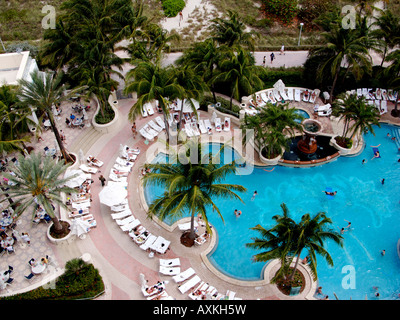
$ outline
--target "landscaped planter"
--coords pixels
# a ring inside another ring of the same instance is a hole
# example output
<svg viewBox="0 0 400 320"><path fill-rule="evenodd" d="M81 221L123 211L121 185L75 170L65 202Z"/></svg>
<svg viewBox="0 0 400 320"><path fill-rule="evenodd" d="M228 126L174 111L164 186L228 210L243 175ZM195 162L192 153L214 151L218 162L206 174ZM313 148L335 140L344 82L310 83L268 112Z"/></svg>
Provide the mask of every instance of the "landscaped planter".
<svg viewBox="0 0 400 320"><path fill-rule="evenodd" d="M329 143L330 145L334 147L339 151L341 155L346 155L350 153L352 149L353 148L344 148L337 144L336 139L337 136L334 137L332 137Z"/></svg>
<svg viewBox="0 0 400 320"><path fill-rule="evenodd" d="M52 244L59 245L59 244L67 242L68 243L74 240L73 234L70 231L65 237L59 238L54 238L50 233L50 229L52 228L53 224L53 222L51 222L47 230L47 237ZM62 221L61 219L60 222Z"/></svg>
<svg viewBox="0 0 400 320"><path fill-rule="evenodd" d="M262 148L259 152L259 157L261 162L268 165L277 165L279 161L282 158L282 154L281 154L276 157L271 159L267 158L265 158L262 154Z"/></svg>
<svg viewBox="0 0 400 320"><path fill-rule="evenodd" d="M97 107L97 108L92 120L92 124L95 130L104 133L108 133L117 131L119 128L119 114L117 106L118 106L118 101L114 100L113 99L111 95L110 96L108 102L110 106L113 110L115 115L113 120L108 123L104 124L100 124L96 123L95 118L96 120L96 116L100 111L100 104L96 96L93 95L93 99L95 100Z"/></svg>

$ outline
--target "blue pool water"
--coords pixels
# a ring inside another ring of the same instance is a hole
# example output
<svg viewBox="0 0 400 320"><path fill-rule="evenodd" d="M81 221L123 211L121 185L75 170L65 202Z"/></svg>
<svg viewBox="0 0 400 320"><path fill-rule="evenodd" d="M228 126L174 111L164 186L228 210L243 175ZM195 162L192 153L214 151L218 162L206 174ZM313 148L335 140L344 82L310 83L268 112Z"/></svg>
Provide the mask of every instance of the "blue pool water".
<svg viewBox="0 0 400 320"><path fill-rule="evenodd" d="M311 118L310 117L310 115L304 110L300 109L296 109L295 112L297 114L301 116L305 119ZM300 124L301 121L296 120L296 122L299 122Z"/></svg>
<svg viewBox="0 0 400 320"><path fill-rule="evenodd" d="M215 250L209 257L214 266L224 273L232 277L244 280L259 280L262 276L262 271L265 264L252 262L251 258L257 251L244 247L252 238L259 235L249 229L259 224L268 229L274 223L271 217L276 214L281 214L280 203L285 202L293 219L299 221L304 213L315 214L322 210L332 219L334 228L338 231L347 225L347 220L352 222L352 228L344 234L344 247L341 248L332 242L326 242L326 248L333 258L334 266L330 267L322 258L318 257L318 280L323 292L334 300L334 292L339 299L375 299L373 287L378 287L381 299L395 299L400 292L400 260L397 253L396 245L400 235L400 165L397 161L400 156L395 143L385 136L398 128L382 124L381 128L375 127L376 136L369 134L365 135L366 147L360 155L355 157L339 157L338 161L312 168L292 168L277 166L271 173L256 167L251 175L232 175L227 179L227 183L240 184L247 188L247 192L241 195L244 202L228 200L216 200L225 220L225 224L210 210L208 216L218 234L218 245ZM153 187L144 191L149 204L163 190ZM338 192L335 198L329 201L323 192L328 185ZM382 157L371 160L373 154L370 146L379 144ZM235 209L242 210L242 215L237 219L233 213ZM256 189L259 194L251 201L252 194ZM165 159L165 155L159 155L158 160ZM382 250L386 251L385 257L380 254ZM362 165L362 159L366 159L366 163ZM380 182L384 177L385 183Z"/></svg>

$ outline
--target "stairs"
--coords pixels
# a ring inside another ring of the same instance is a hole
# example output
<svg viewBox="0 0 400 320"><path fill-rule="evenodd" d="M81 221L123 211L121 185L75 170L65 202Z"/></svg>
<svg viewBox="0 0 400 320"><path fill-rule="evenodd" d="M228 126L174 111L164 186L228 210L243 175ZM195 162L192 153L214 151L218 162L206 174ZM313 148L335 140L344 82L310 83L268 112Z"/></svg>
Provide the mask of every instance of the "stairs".
<svg viewBox="0 0 400 320"><path fill-rule="evenodd" d="M400 148L400 128L395 127L397 128L391 128L391 133L392 137L396 137L396 138L395 142L398 149Z"/></svg>
<svg viewBox="0 0 400 320"><path fill-rule="evenodd" d="M103 134L101 132L97 131L91 126L90 128L86 129L84 133L77 138L74 142L68 149L68 151L72 152L78 155L80 148L84 152L82 153L86 155L89 150L93 145Z"/></svg>

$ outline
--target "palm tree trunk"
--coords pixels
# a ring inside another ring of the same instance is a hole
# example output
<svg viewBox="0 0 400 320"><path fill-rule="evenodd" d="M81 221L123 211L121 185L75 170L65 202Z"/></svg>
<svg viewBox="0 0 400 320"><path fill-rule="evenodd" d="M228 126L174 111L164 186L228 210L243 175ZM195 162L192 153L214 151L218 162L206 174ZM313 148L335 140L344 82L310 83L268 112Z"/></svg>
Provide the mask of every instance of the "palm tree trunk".
<svg viewBox="0 0 400 320"><path fill-rule="evenodd" d="M47 115L49 119L51 126L51 127L53 131L63 159L68 163L68 162L72 162L74 161L73 159L66 150L62 141L57 127L54 121L54 119L52 115L47 112Z"/></svg>
<svg viewBox="0 0 400 320"><path fill-rule="evenodd" d="M332 103L333 99L333 94L336 84L339 74L340 70L340 65L339 65L336 71L334 79L330 93L330 97L329 102Z"/></svg>
<svg viewBox="0 0 400 320"><path fill-rule="evenodd" d="M298 264L300 260L301 251L302 251L301 249L297 257L293 272L292 273L289 278L291 280L293 280L295 276L295 274L297 270Z"/></svg>
<svg viewBox="0 0 400 320"><path fill-rule="evenodd" d="M61 224L59 219L56 217L52 217L51 219L54 225L54 232L57 233L61 233L63 232L63 228L62 224Z"/></svg>
<svg viewBox="0 0 400 320"><path fill-rule="evenodd" d="M191 217L191 221L190 230L189 239L194 240L195 238L195 234L194 221L194 217L195 213L193 210Z"/></svg>

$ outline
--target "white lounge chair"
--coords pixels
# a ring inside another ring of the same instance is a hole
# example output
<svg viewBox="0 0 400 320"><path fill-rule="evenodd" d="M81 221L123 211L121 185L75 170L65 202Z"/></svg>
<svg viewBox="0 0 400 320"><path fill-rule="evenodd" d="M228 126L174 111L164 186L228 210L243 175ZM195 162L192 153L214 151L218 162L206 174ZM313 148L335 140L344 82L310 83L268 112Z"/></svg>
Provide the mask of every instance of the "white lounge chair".
<svg viewBox="0 0 400 320"><path fill-rule="evenodd" d="M289 99L288 95L286 94L285 90L281 90L283 91L279 91L279 93L283 99L283 100L288 101Z"/></svg>
<svg viewBox="0 0 400 320"><path fill-rule="evenodd" d="M104 163L101 161L97 159L90 155L87 158L87 162L92 165L99 167L101 167ZM94 160L89 160L92 158L94 158Z"/></svg>
<svg viewBox="0 0 400 320"><path fill-rule="evenodd" d="M126 166L120 165L116 163L113 166L113 168L121 172L130 173L131 171L131 166ZM133 161L132 163L134 163Z"/></svg>
<svg viewBox="0 0 400 320"><path fill-rule="evenodd" d="M388 92L388 96L389 100L394 102L396 98L397 94L397 92L394 92L393 89L389 89Z"/></svg>
<svg viewBox="0 0 400 320"><path fill-rule="evenodd" d="M139 220L137 219L136 219L131 222L127 224L120 226L121 230L125 232L129 232L136 227L141 224Z"/></svg>
<svg viewBox="0 0 400 320"><path fill-rule="evenodd" d="M260 95L262 99L265 103L268 103L270 99L267 97L266 92L262 92Z"/></svg>
<svg viewBox="0 0 400 320"><path fill-rule="evenodd" d="M266 105L266 103L261 97L261 95L256 95L256 99L257 105L258 107L262 107Z"/></svg>
<svg viewBox="0 0 400 320"><path fill-rule="evenodd" d="M120 212L114 213L111 214L111 215L114 220L118 220L126 218L130 216L132 216L132 212L129 210L125 210Z"/></svg>
<svg viewBox="0 0 400 320"><path fill-rule="evenodd" d="M150 126L148 123L142 128L146 131L151 135L153 136L153 138L157 136L159 132L158 132L150 127Z"/></svg>
<svg viewBox="0 0 400 320"><path fill-rule="evenodd" d="M172 276L179 274L181 272L181 268L179 267L169 267L159 266L159 272L162 274Z"/></svg>
<svg viewBox="0 0 400 320"><path fill-rule="evenodd" d="M139 246L141 249L145 251L149 249L152 243L153 244L157 238L158 237L152 234L150 234L147 238L145 242L141 245Z"/></svg>
<svg viewBox="0 0 400 320"><path fill-rule="evenodd" d="M380 109L380 115L382 115L386 113L387 113L387 102L386 100L382 100L381 102Z"/></svg>
<svg viewBox="0 0 400 320"><path fill-rule="evenodd" d="M272 92L273 90L273 94L276 100L277 101L281 101L283 100L280 94L277 89L273 89Z"/></svg>
<svg viewBox="0 0 400 320"><path fill-rule="evenodd" d="M319 89L315 89L315 90L311 92L309 102L311 103L315 103L316 99L319 97L320 91Z"/></svg>
<svg viewBox="0 0 400 320"><path fill-rule="evenodd" d="M310 90L306 90L304 91L303 92L303 99L301 99L305 102L309 102L309 101L311 94Z"/></svg>
<svg viewBox="0 0 400 320"><path fill-rule="evenodd" d="M201 133L202 134L207 133L207 129L206 128L203 120L201 118L198 123L199 125L199 129Z"/></svg>
<svg viewBox="0 0 400 320"><path fill-rule="evenodd" d="M362 89L361 88L357 88L356 93L357 91L357 96L360 97L364 94L362 94Z"/></svg>
<svg viewBox="0 0 400 320"><path fill-rule="evenodd" d="M111 172L110 171L109 178L110 179L113 181L118 182L127 182L127 177L119 177L115 174Z"/></svg>
<svg viewBox="0 0 400 320"><path fill-rule="evenodd" d="M196 123L192 122L190 123L192 131L193 132L195 136L199 136L200 134L200 132L198 128Z"/></svg>
<svg viewBox="0 0 400 320"><path fill-rule="evenodd" d="M95 174L97 173L98 169L91 167L90 167L85 164L81 164L79 167L79 169L80 169L86 173Z"/></svg>
<svg viewBox="0 0 400 320"><path fill-rule="evenodd" d="M300 102L301 98L301 91L298 89L294 89L295 93L295 95L294 100L298 102Z"/></svg>
<svg viewBox="0 0 400 320"><path fill-rule="evenodd" d="M160 236L150 245L149 249L158 252L156 253L164 254L167 250L171 242L168 240L167 240L161 236Z"/></svg>
<svg viewBox="0 0 400 320"><path fill-rule="evenodd" d="M366 88L362 88L362 92L363 96L367 99L369 98L368 89Z"/></svg>
<svg viewBox="0 0 400 320"><path fill-rule="evenodd" d="M180 258L162 259L160 258L159 260L160 266L169 267L179 266L181 265L180 260Z"/></svg>
<svg viewBox="0 0 400 320"><path fill-rule="evenodd" d="M229 117L225 117L224 122L224 131L230 131L231 127L230 129L231 125L231 121L230 121L231 119Z"/></svg>
<svg viewBox="0 0 400 320"><path fill-rule="evenodd" d="M141 113L143 117L147 117L148 115L147 111L144 105L141 109Z"/></svg>
<svg viewBox="0 0 400 320"><path fill-rule="evenodd" d="M370 88L368 90L368 97L367 99L375 100L375 96L372 90L374 89Z"/></svg>
<svg viewBox="0 0 400 320"><path fill-rule="evenodd" d="M137 235L135 235L133 229L129 232L129 234L133 241L140 246L141 245L146 242L147 238L151 235L151 233L147 231L143 226L138 226L138 228L139 228L143 227L144 229L144 231Z"/></svg>
<svg viewBox="0 0 400 320"><path fill-rule="evenodd" d="M154 110L152 105L150 104L152 103L147 103L144 105L144 109L148 112L146 113L150 116L154 114Z"/></svg>
<svg viewBox="0 0 400 320"><path fill-rule="evenodd" d="M141 290L144 296L146 297L155 296L159 294L160 294L160 292L159 290L155 290L149 293L148 291L147 293L147 289L153 287L162 288L164 292L165 288L165 283L163 282L161 282L161 284L158 283L152 286L146 286L148 285L142 286L141 285Z"/></svg>
<svg viewBox="0 0 400 320"><path fill-rule="evenodd" d="M191 291L188 296L193 300L200 300L202 296L202 295L195 294L199 291L205 293L209 286L206 282L202 281Z"/></svg>
<svg viewBox="0 0 400 320"><path fill-rule="evenodd" d="M288 100L292 101L294 100L293 89L294 88L287 88L287 92Z"/></svg>
<svg viewBox="0 0 400 320"><path fill-rule="evenodd" d="M162 120L161 116L157 116L155 119L156 123L161 127L163 128L161 129L165 129L165 123L163 119Z"/></svg>
<svg viewBox="0 0 400 320"><path fill-rule="evenodd" d="M129 161L129 160L121 158L122 157L117 157L115 161L115 163L119 165L120 166L131 168L133 167L134 163Z"/></svg>
<svg viewBox="0 0 400 320"><path fill-rule="evenodd" d="M189 267L189 268L175 276L173 276L173 281L174 279L175 283L179 283L184 281L191 277L191 276L195 274L195 272L193 268Z"/></svg>
<svg viewBox="0 0 400 320"><path fill-rule="evenodd" d="M318 116L330 116L332 114L332 110L331 108L325 111L320 111L318 112Z"/></svg>
<svg viewBox="0 0 400 320"><path fill-rule="evenodd" d="M199 276L197 275L196 275L183 284L179 286L178 285L178 290L183 294L185 293L192 288L198 284L201 280Z"/></svg>
<svg viewBox="0 0 400 320"><path fill-rule="evenodd" d="M382 98L382 92L380 88L376 88L375 94L375 98L379 100L383 99Z"/></svg>
<svg viewBox="0 0 400 320"><path fill-rule="evenodd" d="M193 137L194 135L194 134L189 123L186 123L185 126L185 131L188 137Z"/></svg>
<svg viewBox="0 0 400 320"><path fill-rule="evenodd" d="M151 119L148 123L152 129L153 129L159 133L160 132L164 129L158 125L152 120Z"/></svg>
<svg viewBox="0 0 400 320"><path fill-rule="evenodd" d="M275 98L273 93L272 91L268 91L268 97L271 103L275 104L276 102L276 98Z"/></svg>
<svg viewBox="0 0 400 320"><path fill-rule="evenodd" d="M205 119L204 122L205 126L207 130L208 134L212 134L212 127L211 123L209 119Z"/></svg>
<svg viewBox="0 0 400 320"><path fill-rule="evenodd" d="M143 129L145 128L141 128L140 130L139 128L139 133L147 140L151 141L155 138L153 136L148 133L148 132Z"/></svg>
<svg viewBox="0 0 400 320"><path fill-rule="evenodd" d="M135 217L132 215L130 215L122 219L116 219L116 223L120 226L128 225L129 224L135 220Z"/></svg>
<svg viewBox="0 0 400 320"><path fill-rule="evenodd" d="M229 290L227 290L226 297L227 295L227 300L235 300L235 298L236 292Z"/></svg>
<svg viewBox="0 0 400 320"><path fill-rule="evenodd" d="M215 128L217 132L221 132L222 131L221 124L221 120L220 118L216 118L215 121Z"/></svg>
<svg viewBox="0 0 400 320"><path fill-rule="evenodd" d="M382 91L382 99L386 101L388 100L387 90L385 89L380 90Z"/></svg>

